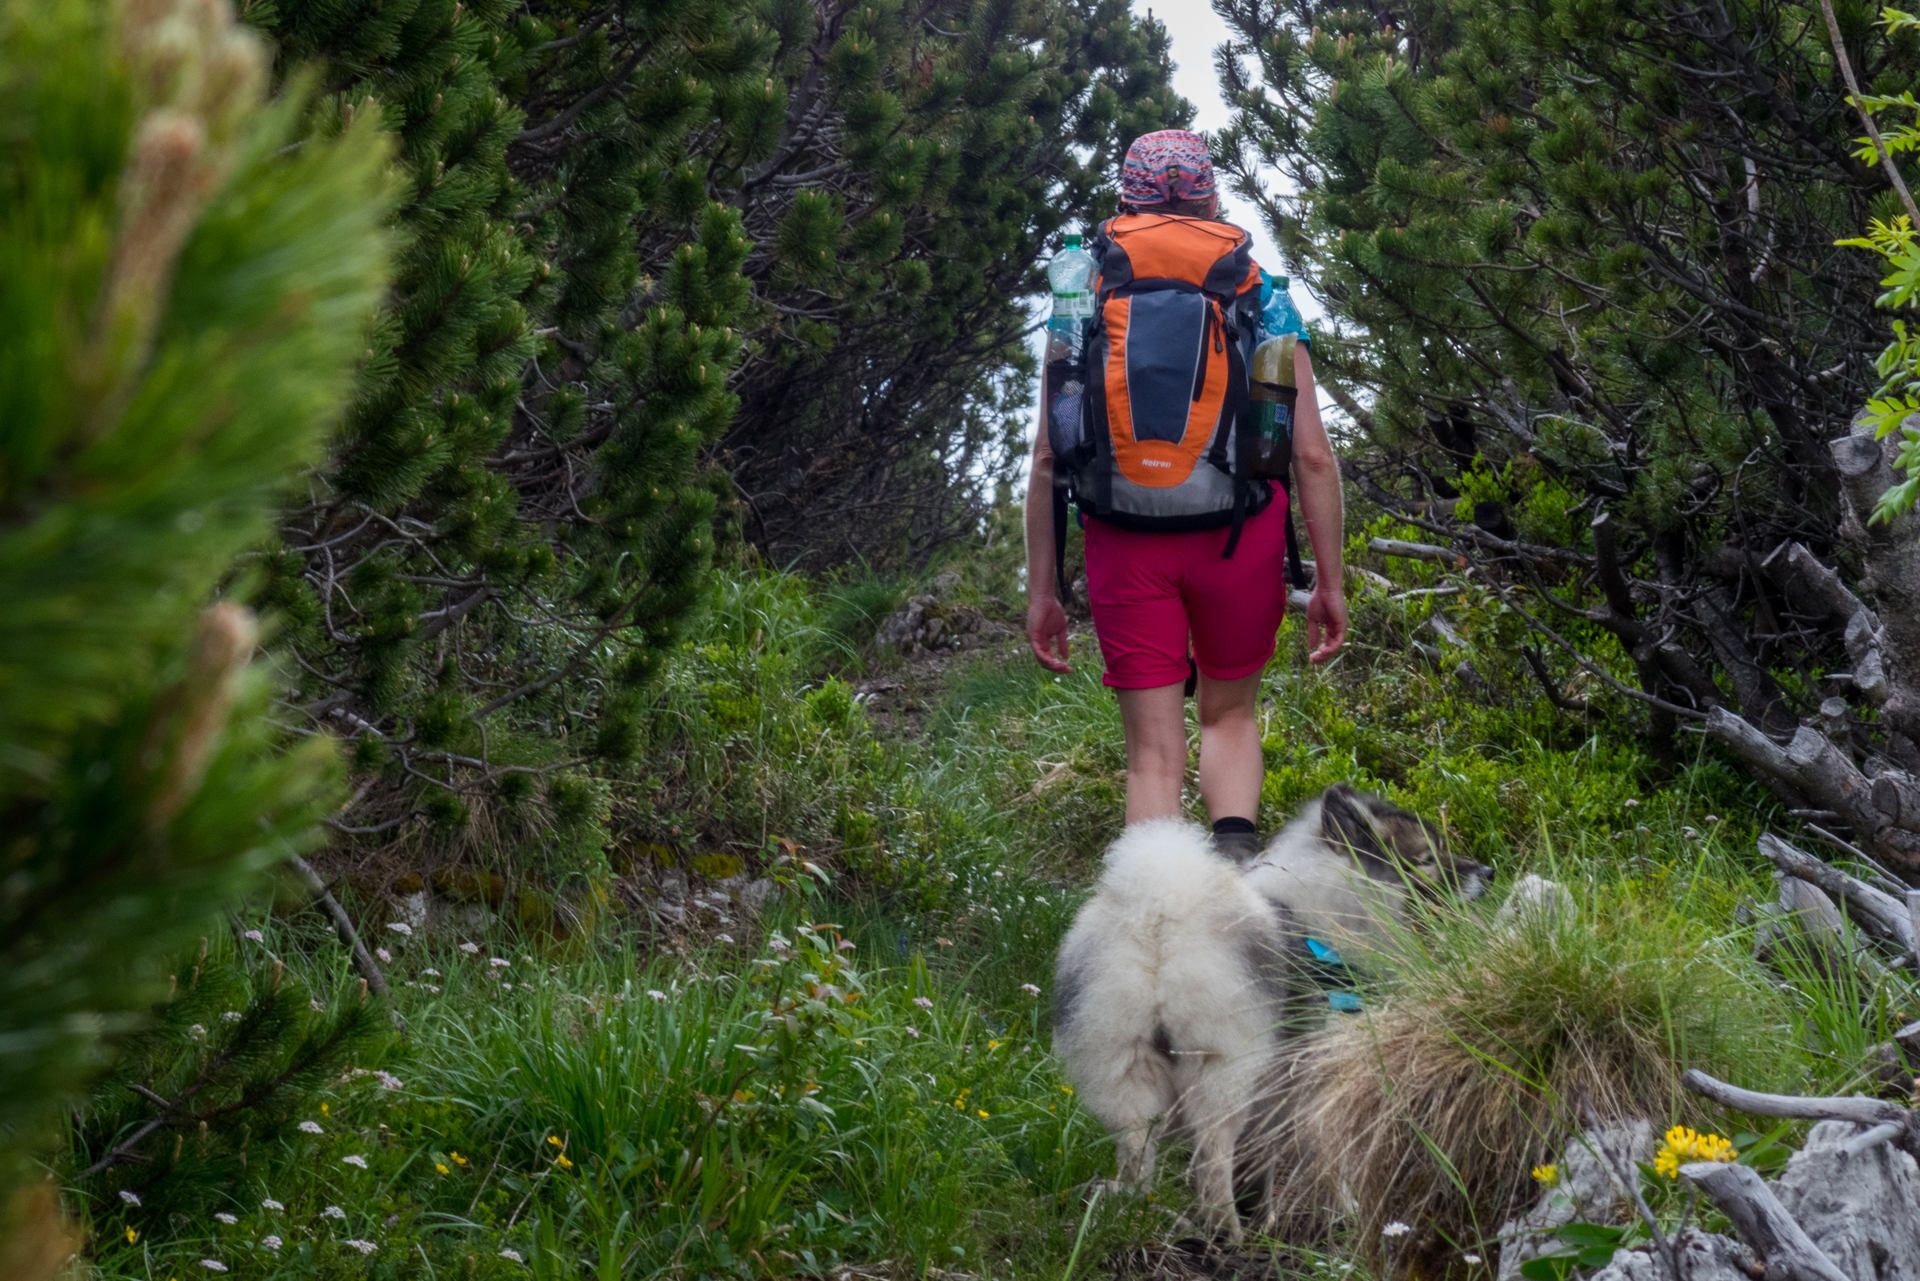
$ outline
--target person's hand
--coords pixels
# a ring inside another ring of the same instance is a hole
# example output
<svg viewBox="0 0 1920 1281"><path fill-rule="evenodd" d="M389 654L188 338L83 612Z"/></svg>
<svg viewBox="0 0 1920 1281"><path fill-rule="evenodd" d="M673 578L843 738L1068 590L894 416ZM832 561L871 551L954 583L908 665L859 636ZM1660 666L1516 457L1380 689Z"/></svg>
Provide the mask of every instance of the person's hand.
<svg viewBox="0 0 1920 1281"><path fill-rule="evenodd" d="M1067 619L1061 603L1050 595L1031 597L1027 615L1027 633L1030 645L1037 659L1047 670L1062 674L1071 673L1072 669L1067 662L1069 644ZM1057 643L1058 657L1053 652Z"/></svg>
<svg viewBox="0 0 1920 1281"><path fill-rule="evenodd" d="M1308 656L1311 663L1320 665L1335 656L1344 645L1349 625L1347 608L1342 591L1336 586L1315 586L1306 608Z"/></svg>

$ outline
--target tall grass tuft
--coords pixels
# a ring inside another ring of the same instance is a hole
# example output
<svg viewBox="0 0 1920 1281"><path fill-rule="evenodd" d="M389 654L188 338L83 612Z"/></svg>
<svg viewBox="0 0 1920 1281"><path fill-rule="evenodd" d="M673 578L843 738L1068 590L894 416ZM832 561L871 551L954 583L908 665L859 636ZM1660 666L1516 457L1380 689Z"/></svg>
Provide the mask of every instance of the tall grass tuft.
<svg viewBox="0 0 1920 1281"><path fill-rule="evenodd" d="M1665 1125L1708 1120L1679 1079L1692 1066L1766 1088L1797 1063L1779 1047L1790 1038L1792 1012L1749 958L1741 940L1717 930L1691 908L1687 895L1657 897L1641 882L1614 880L1587 883L1574 912L1526 911L1493 923L1467 913L1433 923L1369 1000L1367 1011L1301 1042L1279 1071L1261 1124L1260 1159L1278 1167L1274 1212L1297 1228L1335 1204L1351 1203L1361 1252L1378 1257L1386 1224L1397 1220L1416 1226L1405 1254L1440 1265L1453 1253L1491 1246L1496 1229L1540 1194L1529 1170L1553 1160L1569 1138L1592 1123L1640 1117Z"/></svg>

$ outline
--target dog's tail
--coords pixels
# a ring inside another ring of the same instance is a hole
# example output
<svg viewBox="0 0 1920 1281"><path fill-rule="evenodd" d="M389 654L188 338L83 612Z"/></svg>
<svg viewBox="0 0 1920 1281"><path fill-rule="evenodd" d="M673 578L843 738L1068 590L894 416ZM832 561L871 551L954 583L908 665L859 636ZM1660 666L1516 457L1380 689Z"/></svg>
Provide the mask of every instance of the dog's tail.
<svg viewBox="0 0 1920 1281"><path fill-rule="evenodd" d="M1221 873L1232 865L1213 849L1207 833L1195 824L1173 819L1139 821L1127 827L1107 852L1096 893L1117 905L1139 905L1176 914L1190 901L1214 893Z"/></svg>

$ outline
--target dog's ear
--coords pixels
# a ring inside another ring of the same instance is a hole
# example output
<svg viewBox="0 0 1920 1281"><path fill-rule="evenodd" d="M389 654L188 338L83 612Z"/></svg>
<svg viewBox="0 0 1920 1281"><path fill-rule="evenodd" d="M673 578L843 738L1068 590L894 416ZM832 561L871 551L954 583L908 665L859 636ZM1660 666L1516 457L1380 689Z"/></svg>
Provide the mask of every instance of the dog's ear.
<svg viewBox="0 0 1920 1281"><path fill-rule="evenodd" d="M1350 785L1343 783L1331 787L1321 798L1322 837L1337 848L1346 848L1363 865L1376 864L1383 869L1391 862L1365 798Z"/></svg>

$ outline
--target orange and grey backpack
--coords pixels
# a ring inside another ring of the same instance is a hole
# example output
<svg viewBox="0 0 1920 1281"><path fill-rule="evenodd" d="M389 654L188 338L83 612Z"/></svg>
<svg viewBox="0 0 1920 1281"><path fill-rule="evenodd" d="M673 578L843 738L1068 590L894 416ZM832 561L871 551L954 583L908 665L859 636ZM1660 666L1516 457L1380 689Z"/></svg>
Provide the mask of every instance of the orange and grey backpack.
<svg viewBox="0 0 1920 1281"><path fill-rule="evenodd" d="M1259 333L1260 275L1251 258L1249 234L1227 223L1177 215L1123 214L1103 223L1087 248L1097 263L1096 310L1079 361L1053 361L1048 370L1055 390L1079 381L1084 392L1057 400L1047 422L1055 466L1055 554L1063 556L1068 501L1088 517L1123 528L1165 532L1231 527L1223 557L1233 555L1244 520L1266 508L1272 493L1254 474L1248 364Z"/></svg>

